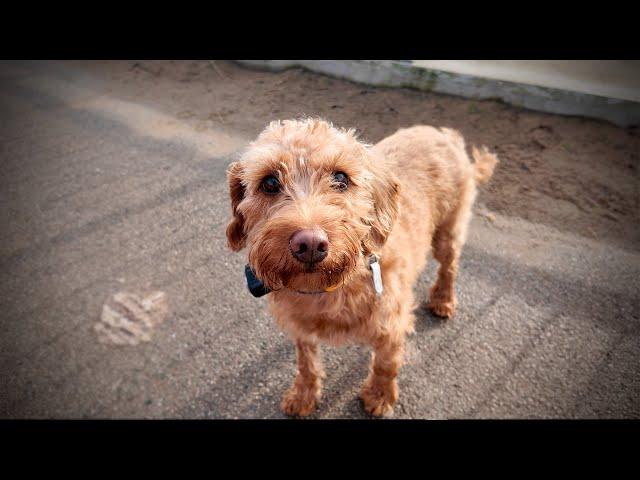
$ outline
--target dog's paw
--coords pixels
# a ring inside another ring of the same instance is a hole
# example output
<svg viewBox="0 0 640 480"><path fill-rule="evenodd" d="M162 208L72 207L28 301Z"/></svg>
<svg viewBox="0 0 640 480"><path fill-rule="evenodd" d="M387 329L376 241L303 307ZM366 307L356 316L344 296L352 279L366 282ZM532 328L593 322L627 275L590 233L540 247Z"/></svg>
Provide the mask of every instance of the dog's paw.
<svg viewBox="0 0 640 480"><path fill-rule="evenodd" d="M429 296L429 301L426 306L432 313L439 317L446 318L451 318L455 313L457 304L455 296L442 289L438 283L432 286Z"/></svg>
<svg viewBox="0 0 640 480"><path fill-rule="evenodd" d="M281 404L281 408L284 413L289 416L296 416L303 417L307 416L313 412L317 403L317 395L310 390L302 390L294 386L284 394Z"/></svg>
<svg viewBox="0 0 640 480"><path fill-rule="evenodd" d="M456 309L456 302L454 301L430 300L427 307L432 313L439 317L446 318L451 318L454 316Z"/></svg>
<svg viewBox="0 0 640 480"><path fill-rule="evenodd" d="M444 289L437 281L431 288L429 294L429 300L426 306L432 313L439 317L446 318L451 318L455 314L457 303L454 293L450 290Z"/></svg>
<svg viewBox="0 0 640 480"><path fill-rule="evenodd" d="M397 387L393 385L387 388L383 388L367 385L362 390L360 396L362 400L365 411L371 415L378 417L393 415L393 406L397 398Z"/></svg>

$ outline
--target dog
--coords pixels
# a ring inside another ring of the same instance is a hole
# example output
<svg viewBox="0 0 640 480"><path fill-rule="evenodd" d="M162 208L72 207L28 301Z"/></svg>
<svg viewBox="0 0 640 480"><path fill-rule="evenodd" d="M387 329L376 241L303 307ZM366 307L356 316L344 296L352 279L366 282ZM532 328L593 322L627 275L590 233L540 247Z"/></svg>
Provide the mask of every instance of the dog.
<svg viewBox="0 0 640 480"><path fill-rule="evenodd" d="M280 407L289 416L306 416L314 411L319 399L324 372L318 355L322 341L336 346L351 341L369 344L373 350L369 374L359 394L366 412L374 416L390 415L398 398L397 376L401 367L406 336L414 331L415 309L413 286L431 251L440 266L426 306L438 317L451 318L456 310L455 280L478 186L490 178L499 159L485 147L472 149L473 164L467 153L463 136L452 129L418 126L402 129L372 146L358 140L354 130L341 129L322 119L307 118L271 122L227 170L232 216L226 230L228 245L234 252L247 248L250 271L269 294L269 309L278 324L296 343L297 373L293 386L285 393Z"/></svg>

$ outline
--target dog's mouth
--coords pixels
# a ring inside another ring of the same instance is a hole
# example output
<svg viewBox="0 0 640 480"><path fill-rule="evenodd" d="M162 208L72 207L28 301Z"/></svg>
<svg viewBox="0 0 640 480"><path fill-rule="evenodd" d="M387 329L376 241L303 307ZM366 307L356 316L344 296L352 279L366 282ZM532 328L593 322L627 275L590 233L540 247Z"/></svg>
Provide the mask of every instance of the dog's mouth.
<svg viewBox="0 0 640 480"><path fill-rule="evenodd" d="M313 263L304 263L303 272L303 273L308 274L315 273L319 271L318 266L317 264Z"/></svg>
<svg viewBox="0 0 640 480"><path fill-rule="evenodd" d="M339 263L332 262L311 264L307 263L288 264L283 268L274 269L267 264L257 265L252 265L261 281L271 290L275 291L284 289L304 294L309 293L322 293L334 291L344 284L348 278L354 262L347 260Z"/></svg>
<svg viewBox="0 0 640 480"><path fill-rule="evenodd" d="M327 293L331 293L337 290L345 284L347 276L343 274L344 272L340 271L328 281L318 281L317 278L307 278L308 275L318 272L305 272L301 274L295 279L287 285L282 285L285 289L298 294L307 295L318 295Z"/></svg>
<svg viewBox="0 0 640 480"><path fill-rule="evenodd" d="M305 265L298 274L291 275L287 281L283 283L283 287L293 290L304 292L326 291L335 288L343 283L347 273L346 267L341 267L329 269L324 269L317 265Z"/></svg>

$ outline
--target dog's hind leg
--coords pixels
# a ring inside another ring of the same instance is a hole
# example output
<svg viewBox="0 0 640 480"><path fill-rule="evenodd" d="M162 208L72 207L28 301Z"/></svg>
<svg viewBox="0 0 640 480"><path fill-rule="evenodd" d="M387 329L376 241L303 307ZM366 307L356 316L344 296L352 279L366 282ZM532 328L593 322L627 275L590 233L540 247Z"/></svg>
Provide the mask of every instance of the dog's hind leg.
<svg viewBox="0 0 640 480"><path fill-rule="evenodd" d="M436 282L431 288L428 308L435 314L441 317L450 318L454 315L456 307L455 282L461 250L465 242L473 205L477 192L476 185L486 183L491 177L498 162L496 155L489 152L485 146L480 149L474 147L471 152L475 163L469 164L471 168L469 177L461 189L460 199L457 205L437 228L432 240L432 251L434 256L440 263Z"/></svg>
<svg viewBox="0 0 640 480"><path fill-rule="evenodd" d="M319 357L319 348L317 344L308 342L303 340L296 340L297 366L297 376L294 384L284 395L281 405L282 410L288 415L293 416L306 416L313 412L320 397L321 389L321 382L324 375L323 369Z"/></svg>
<svg viewBox="0 0 640 480"><path fill-rule="evenodd" d="M435 315L446 318L450 318L454 315L457 304L455 292L455 283L461 251L466 239L468 227L471 215L471 208L476 195L476 186L470 180L464 190L458 205L436 229L432 242L432 251L435 258L440 264L436 281L431 288L429 301L427 306Z"/></svg>

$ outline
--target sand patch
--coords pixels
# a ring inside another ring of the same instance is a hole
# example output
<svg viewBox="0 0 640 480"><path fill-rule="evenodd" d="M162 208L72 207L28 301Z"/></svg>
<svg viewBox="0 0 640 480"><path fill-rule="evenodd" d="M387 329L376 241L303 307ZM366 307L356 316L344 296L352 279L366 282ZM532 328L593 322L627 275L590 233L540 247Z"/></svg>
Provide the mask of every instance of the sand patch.
<svg viewBox="0 0 640 480"><path fill-rule="evenodd" d="M127 292L119 292L112 296L103 306L100 321L95 324L94 328L98 335L98 339L101 343L117 345L137 345L141 342L149 342L152 337L152 330L166 319L168 312L168 303L166 293L155 291L143 297Z"/></svg>

